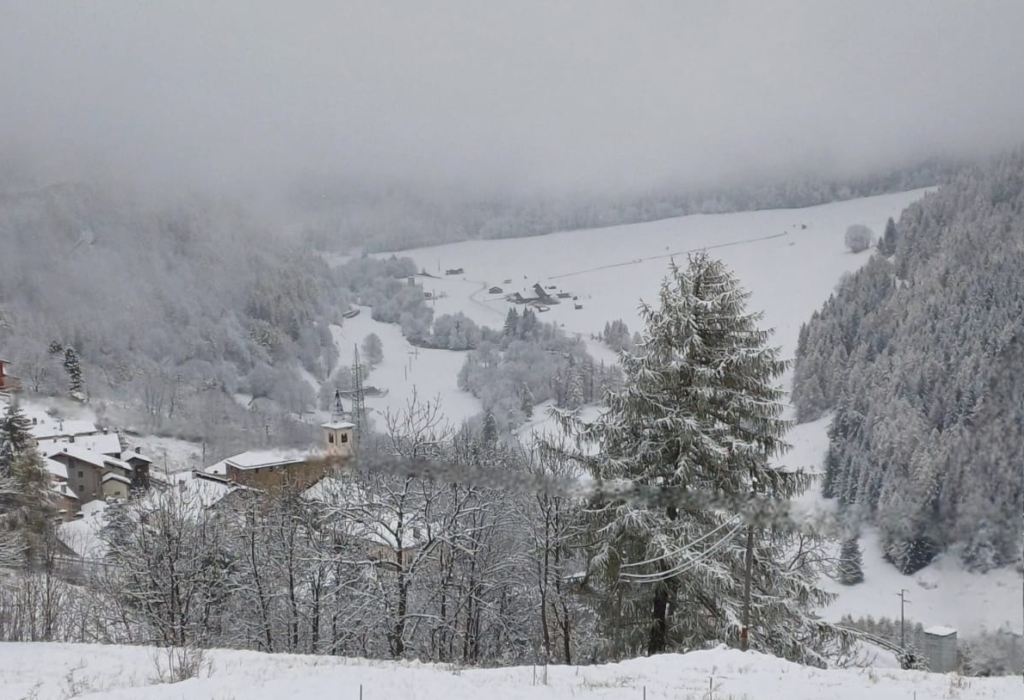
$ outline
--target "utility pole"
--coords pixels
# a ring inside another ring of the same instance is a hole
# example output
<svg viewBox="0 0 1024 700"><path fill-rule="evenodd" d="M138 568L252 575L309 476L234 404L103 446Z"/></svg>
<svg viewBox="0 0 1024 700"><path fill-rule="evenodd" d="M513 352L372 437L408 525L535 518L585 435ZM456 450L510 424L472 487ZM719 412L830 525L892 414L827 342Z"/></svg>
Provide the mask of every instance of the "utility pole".
<svg viewBox="0 0 1024 700"><path fill-rule="evenodd" d="M905 621L905 606L911 602L905 598L908 591L902 588L898 595L901 605L900 629L901 635L901 648L905 650L906 648Z"/></svg>
<svg viewBox="0 0 1024 700"><path fill-rule="evenodd" d="M749 633L751 598L751 585L753 562L753 524L747 526L745 565L744 596L743 600L742 621L742 625L740 635L740 647L741 651L747 651L749 647Z"/></svg>
<svg viewBox="0 0 1024 700"><path fill-rule="evenodd" d="M354 354L352 368L352 382L353 386L352 399L352 421L355 425L354 434L355 447L357 447L361 434L365 429L366 418L365 415L365 394L363 384L363 368L359 357L358 344L354 348Z"/></svg>

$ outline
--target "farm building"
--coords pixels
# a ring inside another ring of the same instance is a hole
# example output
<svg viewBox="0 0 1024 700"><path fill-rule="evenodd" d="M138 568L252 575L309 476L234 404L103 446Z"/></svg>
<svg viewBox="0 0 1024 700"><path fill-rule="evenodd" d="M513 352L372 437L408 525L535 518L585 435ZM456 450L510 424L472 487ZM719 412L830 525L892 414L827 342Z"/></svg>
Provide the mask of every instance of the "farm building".
<svg viewBox="0 0 1024 700"><path fill-rule="evenodd" d="M504 290L500 287L496 286L491 286L488 291L489 294L502 294Z"/></svg>
<svg viewBox="0 0 1024 700"><path fill-rule="evenodd" d="M0 360L0 393L9 393L18 391L20 387L19 380L15 377L7 374L6 366L10 364L10 363L4 360Z"/></svg>
<svg viewBox="0 0 1024 700"><path fill-rule="evenodd" d="M938 626L929 628L924 631L924 653L928 663L929 671L940 673L949 673L957 670L957 631L951 627Z"/></svg>

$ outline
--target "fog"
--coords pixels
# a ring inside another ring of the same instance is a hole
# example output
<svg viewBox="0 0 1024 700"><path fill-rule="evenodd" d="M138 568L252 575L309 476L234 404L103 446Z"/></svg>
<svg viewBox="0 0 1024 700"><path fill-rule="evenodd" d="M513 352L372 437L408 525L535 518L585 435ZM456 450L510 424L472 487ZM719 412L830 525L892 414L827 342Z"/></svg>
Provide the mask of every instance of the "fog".
<svg viewBox="0 0 1024 700"><path fill-rule="evenodd" d="M1023 125L1024 4L1001 1L717 2L672 0L627 3L590 0L486 2L304 0L282 3L242 0L108 3L61 0L0 0L0 149L9 168L30 170L49 180L102 174L163 188L170 185L266 193L316 179L460 188L463 192L626 192L659 185L702 185L790 173L853 173L933 154L969 155L1019 141Z"/></svg>

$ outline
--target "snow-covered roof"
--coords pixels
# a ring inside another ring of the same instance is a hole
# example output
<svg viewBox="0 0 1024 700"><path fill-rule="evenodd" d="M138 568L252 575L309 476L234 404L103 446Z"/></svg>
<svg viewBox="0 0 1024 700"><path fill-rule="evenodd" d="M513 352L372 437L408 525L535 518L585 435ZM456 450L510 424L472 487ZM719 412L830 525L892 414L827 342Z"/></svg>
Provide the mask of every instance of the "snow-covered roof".
<svg viewBox="0 0 1024 700"><path fill-rule="evenodd" d="M137 448L133 450L127 450L121 453L121 459L125 461L135 460L142 461L149 464L153 464L154 461L140 452L139 452Z"/></svg>
<svg viewBox="0 0 1024 700"><path fill-rule="evenodd" d="M133 472L133 467L127 463L116 458L87 449L76 444L61 444L59 450L49 451L47 462L52 461L58 461L62 455L66 455L74 459L94 466L101 469L115 468L129 473ZM67 478L65 469L64 478Z"/></svg>
<svg viewBox="0 0 1024 700"><path fill-rule="evenodd" d="M311 456L312 452L292 452L268 450L248 451L231 457L224 460L226 464L239 469L252 469L293 464L302 462Z"/></svg>
<svg viewBox="0 0 1024 700"><path fill-rule="evenodd" d="M82 504L81 511L82 518L61 524L58 531L62 542L84 558L101 558L106 552L106 544L100 536L100 532L105 523L104 511L108 505L101 499Z"/></svg>
<svg viewBox="0 0 1024 700"><path fill-rule="evenodd" d="M42 450L47 451L54 449L59 449L67 445L76 445L105 455L116 456L120 455L122 451L118 436L114 433L102 433L93 435L75 436L73 443L69 436L63 436L41 439L37 439L37 443Z"/></svg>
<svg viewBox="0 0 1024 700"><path fill-rule="evenodd" d="M117 468L127 472L132 472L135 470L131 465L124 461L113 457L107 457L104 461L105 466Z"/></svg>
<svg viewBox="0 0 1024 700"><path fill-rule="evenodd" d="M186 492L195 497L193 501L195 505L205 508L212 507L233 491L244 488L229 482L210 478L205 478L201 472L178 472L170 475L171 488L175 488L182 492ZM160 498L159 492L154 492L151 497Z"/></svg>
<svg viewBox="0 0 1024 700"><path fill-rule="evenodd" d="M109 457L107 456L73 444L60 445L60 449L54 450L49 456L55 460L65 455L77 460L90 464L99 468L103 468Z"/></svg>
<svg viewBox="0 0 1024 700"><path fill-rule="evenodd" d="M120 483L130 484L131 480L124 476L113 472L109 472L104 474L101 480L102 482L115 481L122 482Z"/></svg>
<svg viewBox="0 0 1024 700"><path fill-rule="evenodd" d="M55 484L52 485L52 490L59 495L70 498L74 500L79 500L73 489L69 488L66 483Z"/></svg>
<svg viewBox="0 0 1024 700"><path fill-rule="evenodd" d="M301 496L305 499L314 502L336 504L342 503L351 504L365 503L367 499L362 490L354 482L333 477L326 476L307 488Z"/></svg>
<svg viewBox="0 0 1024 700"><path fill-rule="evenodd" d="M36 418L37 422L30 427L30 434L37 440L68 436L76 436L94 434L100 432L93 422L85 420L66 420L47 416Z"/></svg>
<svg viewBox="0 0 1024 700"><path fill-rule="evenodd" d="M67 467L62 463L46 457L43 461L45 469L52 475L66 481L68 478Z"/></svg>
<svg viewBox="0 0 1024 700"><path fill-rule="evenodd" d="M356 427L353 423L345 421L335 421L322 424L322 428L331 430L344 429L353 429Z"/></svg>
<svg viewBox="0 0 1024 700"><path fill-rule="evenodd" d="M943 637L953 635L957 633L957 629L947 626L933 626L924 630L925 633L930 635Z"/></svg>

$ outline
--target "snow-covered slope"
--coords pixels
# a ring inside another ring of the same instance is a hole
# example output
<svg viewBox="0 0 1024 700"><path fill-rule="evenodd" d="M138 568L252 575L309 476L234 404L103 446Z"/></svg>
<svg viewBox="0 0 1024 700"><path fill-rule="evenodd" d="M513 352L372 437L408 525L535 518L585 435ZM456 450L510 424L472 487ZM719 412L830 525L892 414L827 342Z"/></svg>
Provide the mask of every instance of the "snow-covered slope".
<svg viewBox="0 0 1024 700"><path fill-rule="evenodd" d="M633 330L638 326L637 311L641 299L652 302L672 256L684 264L686 253L705 248L724 261L752 293L752 308L765 310L765 323L778 331L776 339L788 357L795 351L798 328L827 297L843 273L854 270L866 260L869 253L854 255L844 250L844 232L850 224L862 223L880 234L888 217L898 218L901 210L924 194L925 189L794 210L769 210L719 215L695 215L648 223L560 233L530 238L464 242L401 252L437 279L421 279L425 290L447 295L436 301L435 314L461 311L482 324L501 325L509 307L503 295L518 291L531 295L535 282L578 296L583 308L577 311L569 297L541 317L564 325L568 331L588 334L601 331L606 321L622 317ZM449 276L444 273L451 268L464 268L464 274ZM503 294L489 294L491 286L501 287Z"/></svg>
<svg viewBox="0 0 1024 700"><path fill-rule="evenodd" d="M1020 678L963 679L958 677L885 669L819 671L757 654L723 649L679 655L667 655L595 667L549 667L545 676L544 668L520 667L485 670L458 670L444 667L307 656L265 655L252 652L217 651L208 653L209 668L196 678L175 684L160 684L154 681L164 657L158 650L141 647L38 644L0 644L0 700L50 700L84 696L98 700L231 700L282 700L286 698L334 698L376 700L445 700L471 698L494 700L561 700L595 698L606 700L663 700L685 698L748 698L760 700L900 700L955 697L964 700L1017 697Z"/></svg>
<svg viewBox="0 0 1024 700"><path fill-rule="evenodd" d="M912 575L903 575L884 559L877 531L870 526L861 531L860 543L863 555L864 583L853 586L844 586L830 580L824 582L824 588L838 595L838 599L822 613L828 619L837 621L843 616L900 619L900 589L907 589L906 617L927 627L938 625L955 627L962 637L1007 627L1021 634L1024 617L1023 581L1021 574L1012 569L995 570L983 575L965 571L954 556L942 554L926 568ZM820 474L829 443L826 433L830 417L796 426L787 438L793 447L782 461ZM813 489L804 495L802 506L811 509L833 509L835 503L823 500L818 489Z"/></svg>

